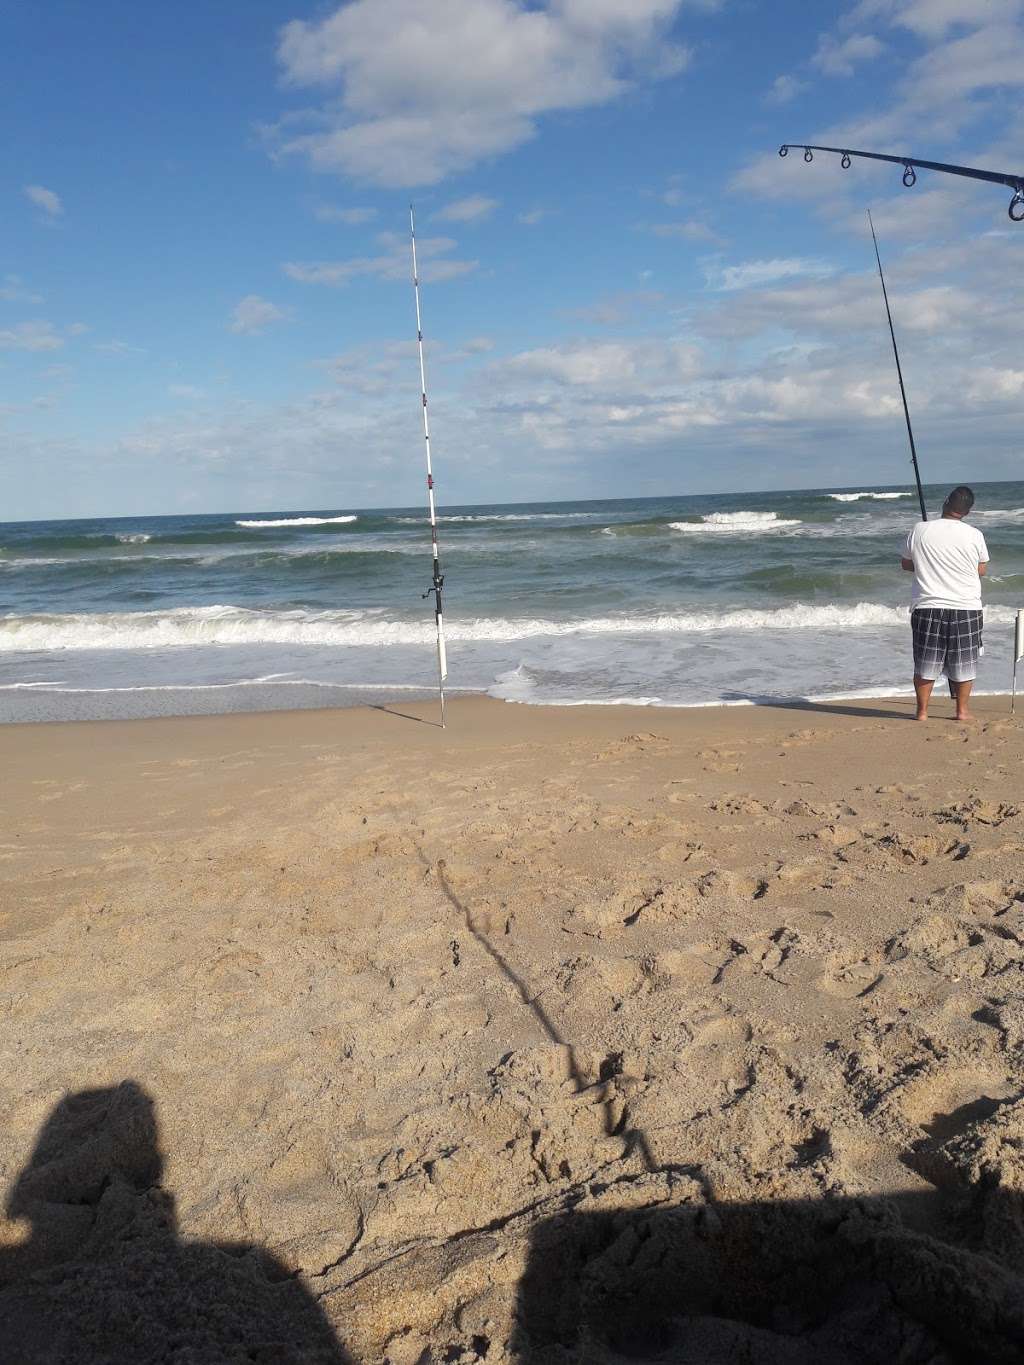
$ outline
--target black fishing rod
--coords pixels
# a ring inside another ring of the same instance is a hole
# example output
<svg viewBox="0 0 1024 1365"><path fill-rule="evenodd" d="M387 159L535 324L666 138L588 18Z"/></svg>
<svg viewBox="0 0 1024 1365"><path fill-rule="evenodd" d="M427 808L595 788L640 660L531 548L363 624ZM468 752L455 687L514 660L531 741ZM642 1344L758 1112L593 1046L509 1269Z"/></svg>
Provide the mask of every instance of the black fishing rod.
<svg viewBox="0 0 1024 1365"><path fill-rule="evenodd" d="M783 144L779 149L780 158L787 156L791 147L803 151L805 163L813 161L813 152L818 151L840 155L842 168L849 169L853 157L881 161L903 166L903 185L910 188L917 182L916 168L927 169L945 173L1008 186L1014 191L1008 209L1009 218L1015 222L1024 222L1024 175L990 171L982 169L963 166L955 163L942 163L918 158L874 153L849 149L803 144Z"/></svg>
<svg viewBox="0 0 1024 1365"><path fill-rule="evenodd" d="M922 520L928 520L920 473L915 442L911 421L899 354L877 240L870 211L868 211L869 222L883 295L905 417L913 467L919 500Z"/></svg>

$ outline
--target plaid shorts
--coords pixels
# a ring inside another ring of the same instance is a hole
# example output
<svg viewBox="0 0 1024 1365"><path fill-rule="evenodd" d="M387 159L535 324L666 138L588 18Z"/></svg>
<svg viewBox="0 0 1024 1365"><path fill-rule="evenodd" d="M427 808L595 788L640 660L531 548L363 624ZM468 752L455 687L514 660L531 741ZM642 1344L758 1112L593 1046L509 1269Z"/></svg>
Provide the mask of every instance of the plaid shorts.
<svg viewBox="0 0 1024 1365"><path fill-rule="evenodd" d="M976 678L978 660L982 650L983 612L979 610L916 608L911 615L915 675L924 679L934 681L944 672L951 682L966 682Z"/></svg>

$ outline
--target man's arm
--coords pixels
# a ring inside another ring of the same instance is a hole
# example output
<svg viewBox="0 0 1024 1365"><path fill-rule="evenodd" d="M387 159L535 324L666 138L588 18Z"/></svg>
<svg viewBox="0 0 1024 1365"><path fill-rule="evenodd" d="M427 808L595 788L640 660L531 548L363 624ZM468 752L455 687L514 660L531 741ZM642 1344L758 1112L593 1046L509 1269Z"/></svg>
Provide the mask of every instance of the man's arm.
<svg viewBox="0 0 1024 1365"><path fill-rule="evenodd" d="M913 572L914 570L914 564L912 559L905 557L901 558L901 567L904 571ZM984 566L980 566L980 572L984 572Z"/></svg>
<svg viewBox="0 0 1024 1365"><path fill-rule="evenodd" d="M985 577L987 573L988 563L987 561L981 561L978 565L978 572L980 577Z"/></svg>

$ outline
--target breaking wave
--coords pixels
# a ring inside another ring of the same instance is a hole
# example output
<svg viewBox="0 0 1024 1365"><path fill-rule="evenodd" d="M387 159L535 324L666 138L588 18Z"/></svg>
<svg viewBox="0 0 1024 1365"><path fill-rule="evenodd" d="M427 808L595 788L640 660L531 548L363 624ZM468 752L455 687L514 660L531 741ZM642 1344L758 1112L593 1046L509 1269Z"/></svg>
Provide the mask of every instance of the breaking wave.
<svg viewBox="0 0 1024 1365"><path fill-rule="evenodd" d="M830 499L841 502L853 502L861 500L869 500L886 501L912 497L911 492L867 491L865 492L842 492L826 494Z"/></svg>
<svg viewBox="0 0 1024 1365"><path fill-rule="evenodd" d="M667 523L670 529L686 533L709 533L713 534L744 533L781 530L801 525L800 519L780 518L776 512L745 511L714 513L703 516L699 522L681 521Z"/></svg>
<svg viewBox="0 0 1024 1365"><path fill-rule="evenodd" d="M430 644L434 637L433 621L387 619L379 612L331 610L261 610L221 605L124 613L8 615L0 618L0 652L59 650L145 650L196 646L284 644L319 646L385 646ZM906 625L908 609L863 602L847 606L802 604L774 609L738 609L729 611L664 613L632 617L625 615L559 620L540 618L468 618L448 622L447 637L456 642L502 642L549 636L651 635L733 631L841 631ZM992 607L985 613L990 623L1005 623L1015 619L1011 607Z"/></svg>
<svg viewBox="0 0 1024 1365"><path fill-rule="evenodd" d="M445 523L509 522L548 520L566 520L595 517L597 513L585 512L565 513L480 514L438 514L438 521ZM403 516L391 518L397 523L420 525L428 518L426 512L420 517Z"/></svg>
<svg viewBox="0 0 1024 1365"><path fill-rule="evenodd" d="M1024 507L1011 509L972 510L970 519L976 521L980 520L995 523L1017 523L1024 522Z"/></svg>
<svg viewBox="0 0 1024 1365"><path fill-rule="evenodd" d="M235 520L235 526L247 528L272 528L351 523L359 520L356 514L329 517L300 517L276 519Z"/></svg>

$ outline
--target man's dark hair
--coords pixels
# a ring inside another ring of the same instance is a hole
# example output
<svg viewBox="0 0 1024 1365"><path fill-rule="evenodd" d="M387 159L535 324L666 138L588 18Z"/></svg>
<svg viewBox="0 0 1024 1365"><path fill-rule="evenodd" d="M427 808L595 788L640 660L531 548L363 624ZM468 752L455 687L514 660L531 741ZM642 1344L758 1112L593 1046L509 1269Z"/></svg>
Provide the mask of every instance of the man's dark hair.
<svg viewBox="0 0 1024 1365"><path fill-rule="evenodd" d="M975 502L975 497L972 489L964 485L960 485L953 489L945 501L945 506L947 510L958 516L964 516L969 513Z"/></svg>

